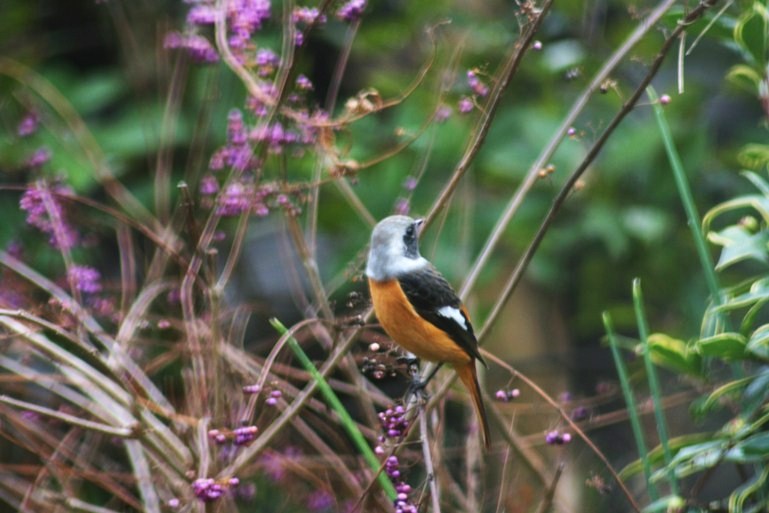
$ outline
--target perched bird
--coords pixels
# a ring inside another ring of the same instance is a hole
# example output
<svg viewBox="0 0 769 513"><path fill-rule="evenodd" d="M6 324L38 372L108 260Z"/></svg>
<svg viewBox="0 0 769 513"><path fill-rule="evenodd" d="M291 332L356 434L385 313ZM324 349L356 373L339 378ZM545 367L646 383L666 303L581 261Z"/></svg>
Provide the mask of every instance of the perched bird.
<svg viewBox="0 0 769 513"><path fill-rule="evenodd" d="M366 271L375 313L382 327L393 340L404 349L424 360L451 364L469 392L482 430L484 446L488 449L490 437L486 414L477 377L475 361L479 360L485 365L466 309L448 282L432 264L419 254L418 237L423 221L400 215L385 218L376 225L372 233Z"/></svg>

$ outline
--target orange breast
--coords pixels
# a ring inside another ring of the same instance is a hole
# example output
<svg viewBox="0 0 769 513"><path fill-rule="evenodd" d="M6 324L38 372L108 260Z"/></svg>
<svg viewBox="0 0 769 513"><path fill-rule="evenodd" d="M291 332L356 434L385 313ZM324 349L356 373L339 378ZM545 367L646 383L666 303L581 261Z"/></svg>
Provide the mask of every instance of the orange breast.
<svg viewBox="0 0 769 513"><path fill-rule="evenodd" d="M415 310L405 295L397 280L379 281L369 279L369 284L372 300L376 315L385 331L397 344L420 358L430 361L447 363L455 365L468 363L473 359L442 330L422 318Z"/></svg>

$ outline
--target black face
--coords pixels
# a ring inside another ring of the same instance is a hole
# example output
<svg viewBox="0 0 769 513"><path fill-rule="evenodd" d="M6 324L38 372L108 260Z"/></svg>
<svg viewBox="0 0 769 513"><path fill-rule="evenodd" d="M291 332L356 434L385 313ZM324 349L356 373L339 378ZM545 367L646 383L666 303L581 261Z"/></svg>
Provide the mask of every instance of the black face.
<svg viewBox="0 0 769 513"><path fill-rule="evenodd" d="M415 259L419 257L418 242L418 227L423 223L420 219L407 227L403 237L403 240L405 248L405 256Z"/></svg>

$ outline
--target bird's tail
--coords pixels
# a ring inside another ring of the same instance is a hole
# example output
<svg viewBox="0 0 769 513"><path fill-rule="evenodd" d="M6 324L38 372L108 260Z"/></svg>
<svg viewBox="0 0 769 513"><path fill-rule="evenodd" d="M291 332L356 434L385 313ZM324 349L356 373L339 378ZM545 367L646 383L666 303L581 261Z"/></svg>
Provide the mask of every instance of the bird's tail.
<svg viewBox="0 0 769 513"><path fill-rule="evenodd" d="M455 366L455 370L458 376L470 393L471 398L482 433L482 438L485 449L488 450L490 446L490 436L488 423L486 413L481 394L481 389L477 378L477 374L474 359L467 364Z"/></svg>

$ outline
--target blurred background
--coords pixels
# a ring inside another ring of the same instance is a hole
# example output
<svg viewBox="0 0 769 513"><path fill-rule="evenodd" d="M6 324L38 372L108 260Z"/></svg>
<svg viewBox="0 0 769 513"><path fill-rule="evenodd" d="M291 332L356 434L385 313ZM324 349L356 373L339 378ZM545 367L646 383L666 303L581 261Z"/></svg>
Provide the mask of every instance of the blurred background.
<svg viewBox="0 0 769 513"><path fill-rule="evenodd" d="M643 98L607 143L561 211L483 347L532 378L561 403L585 405L587 418L622 410L614 366L605 343L601 312L611 311L618 332L636 337L631 294L631 280L641 278L651 329L685 339L696 336L708 293L649 101ZM0 24L0 55L24 66L60 92L82 118L118 178L150 209L155 209L153 191L156 168L168 164L174 190L181 179L196 188L214 151L225 143L228 111L244 106L245 91L238 79L222 64L198 65L162 47L167 33L182 29L189 5L172 0L100 1L4 0ZM429 125L415 142L381 162L344 179L376 220L399 210L417 216L426 214L463 153L479 112L460 113L458 103L469 91L464 74L472 69L488 83L519 32L522 5L513 1L438 0L427 2L371 1L357 33L335 107L365 89L387 99L403 94L429 59L435 60L418 88L395 107L364 118L334 136L345 157L362 163L386 153L405 137L419 133L436 108L436 91L446 86L447 120ZM524 175L596 71L656 4L646 1L590 0L556 3L536 37L539 50L529 52L506 92L484 145L452 201L422 242L422 252L458 287ZM738 1L692 46L714 16L693 25L683 45L692 51L679 61L674 49L653 83L658 93L670 96L665 110L701 213L749 189L737 156L746 144L765 140L765 116L754 93L726 79L729 70L743 59L733 42L731 27L742 6ZM47 242L27 228L18 205L22 187L39 176L23 164L42 142L52 153L46 176L58 176L78 194L109 203L78 138L67 135L80 128L65 124L28 92L4 62L0 78L0 247L23 243L30 264L55 276L59 260L44 250ZM515 216L467 300L476 322L480 326L563 182L633 90L682 10L674 8L659 27L652 29L592 99ZM243 252L227 295L228 305L250 304L254 313L247 327L246 346L259 350L275 338L266 320L277 315L288 325L303 317L303 307L293 291L303 279L290 271L296 258L279 215L250 222ZM349 206L339 186L322 185L319 215L318 264L339 316L353 315L365 306L367 294L360 272L371 227ZM311 98L323 106L348 30L337 20L312 32L296 55L298 66L315 85ZM584 469L602 470L589 450L575 443L564 456L570 489L583 511L616 511L624 508L622 497L604 498ZM544 445L543 432L558 423L558 416L525 390L515 417L519 429L554 462L563 458ZM618 469L637 457L625 419L621 415L587 432ZM107 284L119 284L118 247L96 241L82 250L99 266ZM17 138L17 125L27 111L39 109L44 129L35 141ZM280 160L293 176L312 177L312 160L304 155ZM492 364L485 376L487 391L518 385ZM258 34L261 46L280 51L281 33L277 25ZM690 422L685 401L670 412L671 430ZM679 386L674 375L663 374L663 382ZM427 29L435 35L435 55ZM87 227L93 220L76 218Z"/></svg>

